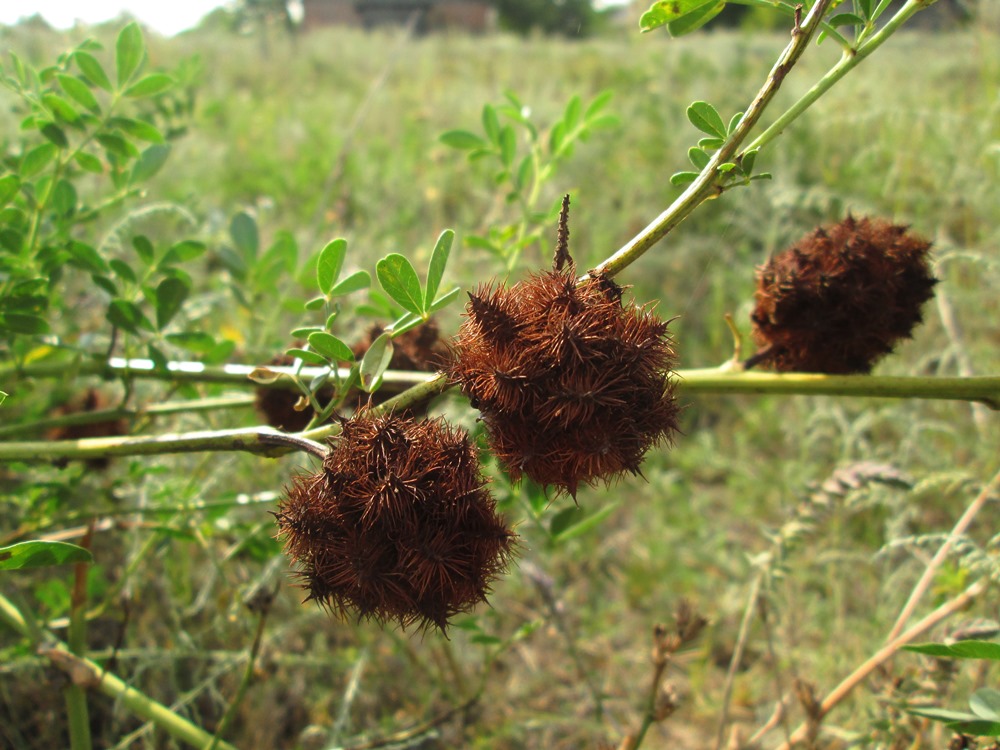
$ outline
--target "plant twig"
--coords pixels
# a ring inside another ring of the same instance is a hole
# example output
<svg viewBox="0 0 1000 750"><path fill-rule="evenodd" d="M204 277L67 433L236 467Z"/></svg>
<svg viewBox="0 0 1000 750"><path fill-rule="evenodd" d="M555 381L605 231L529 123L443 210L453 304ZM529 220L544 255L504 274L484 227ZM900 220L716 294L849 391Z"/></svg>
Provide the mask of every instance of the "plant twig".
<svg viewBox="0 0 1000 750"><path fill-rule="evenodd" d="M875 670L894 656L902 646L906 645L925 633L940 622L966 607L987 589L987 581L981 579L973 583L957 596L943 604L906 631L889 642L839 683L823 700L818 706L816 720L820 721L826 716ZM776 750L790 750L795 745L807 739L811 730L808 721L796 728L790 739L779 746Z"/></svg>
<svg viewBox="0 0 1000 750"><path fill-rule="evenodd" d="M40 649L39 653L51 661L54 666L67 673L76 684L97 689L119 702L137 716L155 724L173 737L201 750L212 741L212 735L125 682L112 673L103 671L100 666L90 660L71 653L63 643L58 642ZM29 640L34 641L36 637L24 615L5 597L0 593L0 619ZM215 750L236 750L230 743L219 742Z"/></svg>
<svg viewBox="0 0 1000 750"><path fill-rule="evenodd" d="M732 692L736 674L740 666L749 636L750 626L757 608L757 604L764 575L764 571L759 571L752 582L733 653L726 676L715 744L715 750L721 750L729 720L729 714Z"/></svg>
<svg viewBox="0 0 1000 750"><path fill-rule="evenodd" d="M817 0L799 26L794 30L791 42L786 46L769 73L763 85L749 106L740 122L686 190L659 216L624 246L600 264L589 275L601 273L612 278L630 265L684 220L702 203L718 194L720 174L717 169L723 164L731 161L777 92L786 76L808 47L832 0Z"/></svg>
<svg viewBox="0 0 1000 750"><path fill-rule="evenodd" d="M850 376L795 373L780 374L748 372L730 372L712 368L700 370L680 370L675 373L680 392L692 393L835 395L839 396L893 398L911 398L978 401L1000 409L1000 376L967 378L955 377ZM340 426L334 423L299 434L297 440L269 428L196 432L150 436L95 438L61 441L33 441L0 443L0 461L72 460L107 456L144 455L206 451L244 451L272 457L285 454L285 450L275 449L278 445L305 450L320 457L321 445L313 442L338 434ZM448 385L446 376L417 373L425 378L424 382L373 408L372 412L377 414L403 408L445 391Z"/></svg>
<svg viewBox="0 0 1000 750"><path fill-rule="evenodd" d="M891 641L896 638L905 626L922 598L930 586L937 571L948 555L956 541L963 535L976 516L986 504L1000 493L1000 471L998 471L967 508L926 567L921 577L915 586L889 634L887 640Z"/></svg>

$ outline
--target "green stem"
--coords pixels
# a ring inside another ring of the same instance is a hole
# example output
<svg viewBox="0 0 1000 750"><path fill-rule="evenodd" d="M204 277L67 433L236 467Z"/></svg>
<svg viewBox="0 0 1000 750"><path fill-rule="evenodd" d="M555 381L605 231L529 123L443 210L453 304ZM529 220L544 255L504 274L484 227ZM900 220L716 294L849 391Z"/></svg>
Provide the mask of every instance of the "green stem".
<svg viewBox="0 0 1000 750"><path fill-rule="evenodd" d="M720 194L718 166L731 161L777 92L787 74L800 58L809 44L832 0L817 0L799 28L793 29L793 39L783 51L769 73L762 87L749 106L740 122L692 183L663 213L618 251L599 265L594 271L610 276L616 275L640 257L695 210L701 203Z"/></svg>
<svg viewBox="0 0 1000 750"><path fill-rule="evenodd" d="M861 44L856 50L847 54L835 65L793 105L777 119L749 145L740 154L765 146L773 140L793 121L814 103L835 84L890 37L904 23L917 12L930 4L925 0L910 0L878 31Z"/></svg>
<svg viewBox="0 0 1000 750"><path fill-rule="evenodd" d="M816 395L887 398L909 398L981 402L994 409L1000 409L1000 376L955 377L833 375L798 373L783 374L729 371L712 368L675 371L679 391L686 394L699 393ZM175 435L99 438L62 441L35 441L0 443L0 461L62 460L129 455L147 455L204 451L244 451L272 457L285 454L288 448L304 450L322 458L326 449L316 441L339 434L340 424L334 424L293 435L262 429L251 429L197 432ZM407 407L448 389L447 377L437 375L372 409L372 413L379 414Z"/></svg>
<svg viewBox="0 0 1000 750"><path fill-rule="evenodd" d="M151 722L175 738L197 748L205 748L213 739L212 735L126 683L116 676L104 670L91 660L74 655L61 643L57 642L55 646L42 649L40 653L51 660L54 665L72 675L75 681L94 687L123 705L138 717ZM0 593L0 619L29 640L34 640L31 629L22 613L5 597ZM237 750L234 746L220 741L216 746L216 750Z"/></svg>
<svg viewBox="0 0 1000 750"><path fill-rule="evenodd" d="M254 640L252 644L244 673L238 688L237 692L222 718L207 750L217 750L221 741L221 737L229 727L239 707L242 703L254 675L256 663L261 648L266 621L269 609L265 607L259 614Z"/></svg>
<svg viewBox="0 0 1000 750"><path fill-rule="evenodd" d="M79 657L85 657L87 624L86 609L87 577L88 563L80 563L74 566L74 581L67 637L70 652ZM71 750L89 750L92 746L87 696L84 686L74 681L65 688L65 693ZM86 534L81 545L89 549L92 532L92 526Z"/></svg>
<svg viewBox="0 0 1000 750"><path fill-rule="evenodd" d="M138 409L116 408L79 412L22 424L16 424L0 427L0 437L24 433L39 432L55 427L73 426L125 419L133 419L148 416L158 416L168 414L250 407L254 405L256 399L252 396L209 398L147 405Z"/></svg>
<svg viewBox="0 0 1000 750"><path fill-rule="evenodd" d="M0 384L19 378L65 378L76 375L91 375L109 379L125 377L139 379L163 380L178 382L228 384L259 388L272 388L297 391L298 387L291 377L284 377L268 384L256 383L248 378L258 367L249 365L231 364L213 366L198 362L168 362L166 371L156 369L150 360L113 357L109 360L90 358L68 362L64 360L23 365L11 364L0 366ZM410 385L424 382L433 377L432 373L390 370L385 373L382 381L387 385ZM300 372L293 367L267 365L267 369L273 372L310 379L327 372L327 367L302 367ZM338 377L345 378L351 373L349 367L337 370Z"/></svg>

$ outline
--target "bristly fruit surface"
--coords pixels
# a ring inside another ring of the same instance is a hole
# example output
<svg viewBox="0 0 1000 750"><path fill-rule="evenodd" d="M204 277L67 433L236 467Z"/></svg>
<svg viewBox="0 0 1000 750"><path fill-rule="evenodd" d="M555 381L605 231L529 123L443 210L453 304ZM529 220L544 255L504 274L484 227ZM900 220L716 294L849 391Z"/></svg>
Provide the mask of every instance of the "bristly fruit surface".
<svg viewBox="0 0 1000 750"><path fill-rule="evenodd" d="M752 315L754 340L762 347L768 347L766 361L777 370L839 374L868 373L879 359L892 351L898 340L910 337L913 329L922 319L921 306L932 297L936 280L931 274L927 255L931 243L907 231L907 227L876 219L849 217L837 224L817 229L758 269L755 311Z"/></svg>
<svg viewBox="0 0 1000 750"><path fill-rule="evenodd" d="M494 501L481 474L475 450L466 433L439 420L424 421L393 415L373 416L364 411L343 422L343 431L332 440L321 471L294 477L275 515L286 552L296 563L309 599L338 614L423 628L433 625L445 631L451 617L485 600L491 583L508 568L516 538L496 511Z"/></svg>
<svg viewBox="0 0 1000 750"><path fill-rule="evenodd" d="M654 445L672 440L678 430L678 408L670 375L675 366L675 353L664 322L649 309L622 303L622 289L609 278L597 275L578 285L571 261L565 269L536 274L510 288L487 283L470 296L465 319L453 344L454 354L448 373L483 416L490 447L515 481L526 475L540 484L554 486L575 496L579 485L612 481L627 472L637 474L645 453ZM557 252L556 269L566 263L564 252Z"/></svg>

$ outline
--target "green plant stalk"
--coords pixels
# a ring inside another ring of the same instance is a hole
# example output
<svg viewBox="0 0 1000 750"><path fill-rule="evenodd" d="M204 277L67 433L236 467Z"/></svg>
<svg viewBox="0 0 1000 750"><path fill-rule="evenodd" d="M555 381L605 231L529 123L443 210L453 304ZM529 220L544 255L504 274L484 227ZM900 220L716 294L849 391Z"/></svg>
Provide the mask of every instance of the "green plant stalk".
<svg viewBox="0 0 1000 750"><path fill-rule="evenodd" d="M751 150L762 147L773 140L792 122L814 103L842 78L886 41L905 22L916 13L931 4L932 0L908 0L883 27L865 41L856 49L847 54L835 65L794 104L780 116L762 133L741 152L741 156Z"/></svg>
<svg viewBox="0 0 1000 750"><path fill-rule="evenodd" d="M782 374L751 372L726 372L713 368L697 370L680 370L675 373L679 391L687 393L819 395L888 398L911 398L981 402L995 409L1000 409L1000 376L970 377L931 377L831 375L796 373ZM339 423L311 430L295 436L263 428L197 432L174 435L102 438L61 441L33 441L0 443L0 461L58 460L133 455L150 455L204 451L243 451L273 457L286 454L289 448L305 450L321 458L326 448L315 442L339 434ZM421 375L429 379L374 408L372 412L377 414L407 407L446 390L448 385L445 375Z"/></svg>
<svg viewBox="0 0 1000 750"><path fill-rule="evenodd" d="M79 657L86 657L86 643L87 621L86 612L88 563L79 563L73 566L74 576L67 640L70 652ZM90 750L92 745L87 697L84 687L73 680L65 689L65 693L71 750ZM93 533L93 527L91 523L81 542L81 546L89 549Z"/></svg>
<svg viewBox="0 0 1000 750"><path fill-rule="evenodd" d="M83 376L90 375L108 379L125 378L164 380L174 382L228 384L259 388L271 388L299 391L298 387L291 376L298 375L303 378L314 378L328 371L325 367L303 367L298 372L295 367L267 366L268 370L288 376L267 384L250 381L249 376L257 367L243 364L207 365L199 362L177 361L168 363L167 371L157 370L149 359L126 359L114 357L109 361L97 358L90 358L72 362L47 362L22 365L11 364L0 366L0 382L6 383L19 378L65 378L69 375ZM422 383L432 376L425 372L391 371L384 373L383 382L392 385L410 385ZM337 372L339 378L348 378L350 368L340 368Z"/></svg>
<svg viewBox="0 0 1000 750"><path fill-rule="evenodd" d="M668 233L674 229L703 202L721 194L719 166L731 161L776 94L785 77L806 50L833 0L817 0L799 27L793 30L792 40L778 58L761 88L749 106L740 122L686 190L659 216L624 246L582 278L586 278L593 273L601 273L613 277L633 263Z"/></svg>
<svg viewBox="0 0 1000 750"><path fill-rule="evenodd" d="M244 673L235 695L222 718L207 750L218 750L221 737L229 727L239 707L242 703L254 675L255 667L262 643L268 612L266 607L259 615L254 640L252 644Z"/></svg>
<svg viewBox="0 0 1000 750"><path fill-rule="evenodd" d="M0 427L0 437L24 433L37 432L55 427L75 426L122 419L129 419L170 414L250 407L254 405L256 399L252 396L208 398L147 405L138 409L116 408L79 412L23 424L17 424Z"/></svg>
<svg viewBox="0 0 1000 750"><path fill-rule="evenodd" d="M124 682L115 675L105 671L91 660L74 655L61 643L57 642L55 646L42 649L40 653L51 660L54 665L72 675L75 681L91 685L122 704L137 716L156 725L175 738L199 749L204 748L213 740L212 735ZM7 598L0 594L0 619L29 640L33 640L32 631L25 617ZM228 743L219 741L215 750L237 750Z"/></svg>

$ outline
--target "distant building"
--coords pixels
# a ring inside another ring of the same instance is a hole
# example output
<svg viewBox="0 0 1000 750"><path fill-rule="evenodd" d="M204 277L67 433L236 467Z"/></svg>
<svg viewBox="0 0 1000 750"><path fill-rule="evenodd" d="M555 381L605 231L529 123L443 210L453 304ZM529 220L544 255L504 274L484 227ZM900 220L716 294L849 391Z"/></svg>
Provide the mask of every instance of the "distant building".
<svg viewBox="0 0 1000 750"><path fill-rule="evenodd" d="M490 3L483 0L303 0L302 5L303 18L302 27L305 31L331 25L343 25L370 28L389 25L405 25L413 19L418 33L453 28L475 33L484 33L496 28L496 12Z"/></svg>

